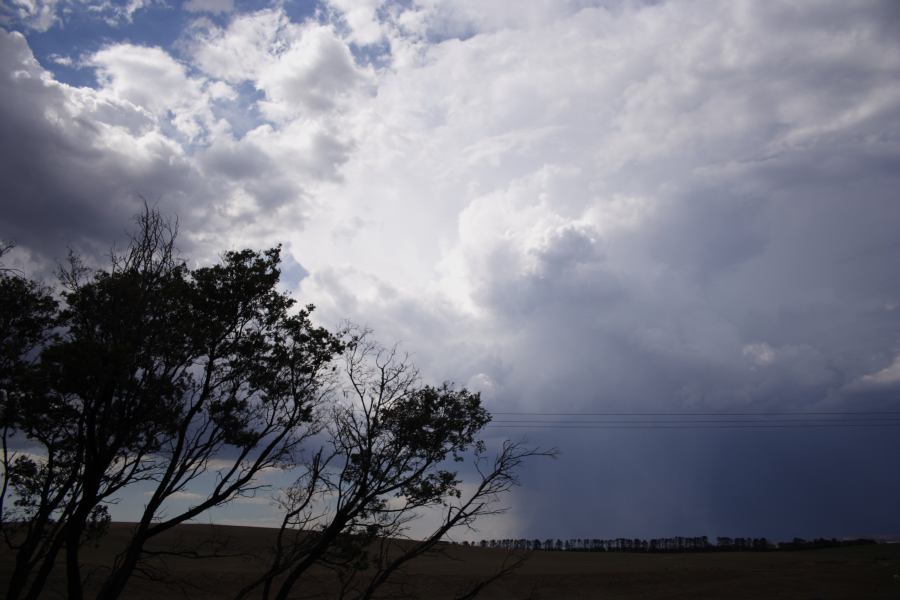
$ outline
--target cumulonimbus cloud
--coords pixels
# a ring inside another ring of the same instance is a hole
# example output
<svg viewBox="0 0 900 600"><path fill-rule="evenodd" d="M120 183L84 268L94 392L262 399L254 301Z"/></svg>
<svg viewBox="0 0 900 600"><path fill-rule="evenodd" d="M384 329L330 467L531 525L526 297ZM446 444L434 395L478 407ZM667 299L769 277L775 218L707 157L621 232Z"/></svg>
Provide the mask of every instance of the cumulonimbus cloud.
<svg viewBox="0 0 900 600"><path fill-rule="evenodd" d="M279 8L194 20L176 48L113 42L82 59L98 76L93 87L67 86L36 62L23 35L3 32L2 159L6 236L47 256L58 252L72 236L103 243L120 230L142 193L183 216L183 233L197 253L209 257L226 245L285 243L302 277L295 291L328 323L347 317L372 325L386 339L404 339L428 377L471 384L499 411L879 409L885 406L898 352L900 281L892 274L900 236L900 143L900 15L893 2L850 4L807 2L524 2L511 12L505 2L329 3L309 19L298 21ZM684 478L694 482L726 468L715 460L696 460ZM624 443L616 456L652 456L651 450ZM735 450L733 461L751 460L752 443ZM609 467L606 476L625 485L628 472ZM685 487L685 502L703 500ZM649 475L642 493L654 496Z"/></svg>

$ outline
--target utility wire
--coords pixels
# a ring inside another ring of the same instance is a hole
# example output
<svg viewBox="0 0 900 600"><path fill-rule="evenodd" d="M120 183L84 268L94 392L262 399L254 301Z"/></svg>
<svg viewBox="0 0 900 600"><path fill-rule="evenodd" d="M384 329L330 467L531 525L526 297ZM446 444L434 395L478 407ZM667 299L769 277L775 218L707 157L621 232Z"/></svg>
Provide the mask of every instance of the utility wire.
<svg viewBox="0 0 900 600"><path fill-rule="evenodd" d="M900 411L836 411L718 412L714 411L692 412L528 412L499 411L492 414L497 418L487 425L492 428L522 429L779 429L864 428L887 428L900 427Z"/></svg>
<svg viewBox="0 0 900 600"><path fill-rule="evenodd" d="M567 421L531 420L510 420L500 419L492 421L493 424L515 425L522 424L566 425L611 424L807 424L830 423L855 424L876 423L895 423L900 425L900 419L895 418L881 419L868 418L868 419L771 419L756 420L746 419L680 419L658 420L589 420Z"/></svg>
<svg viewBox="0 0 900 600"><path fill-rule="evenodd" d="M751 416L803 416L832 415L836 416L869 415L900 415L900 411L779 411L757 412L511 412L496 411L490 414L498 416L614 416Z"/></svg>
<svg viewBox="0 0 900 600"><path fill-rule="evenodd" d="M725 424L681 424L669 425L661 423L629 424L582 425L572 424L540 424L524 425L488 424L485 428L498 429L515 429L526 430L549 429L664 429L818 429L841 428L900 428L900 423L895 422L869 423L842 423L836 421L828 424L818 423L774 424L763 423Z"/></svg>

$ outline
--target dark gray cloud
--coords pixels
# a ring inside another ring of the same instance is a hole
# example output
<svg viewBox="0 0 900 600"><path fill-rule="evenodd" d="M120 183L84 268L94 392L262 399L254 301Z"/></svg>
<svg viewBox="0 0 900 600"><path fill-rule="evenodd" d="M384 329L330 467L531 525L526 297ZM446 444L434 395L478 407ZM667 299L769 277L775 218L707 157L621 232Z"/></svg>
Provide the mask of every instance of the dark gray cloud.
<svg viewBox="0 0 900 600"><path fill-rule="evenodd" d="M0 236L14 241L49 260L62 259L69 245L90 253L102 253L126 231L132 216L140 210L141 195L151 203L174 200L171 194L190 195L198 189L195 171L180 149L155 131L149 117L134 105L85 90L70 88L56 82L35 61L24 38L19 33L0 31L2 92L0 96L0 169L4 216L0 224Z"/></svg>
<svg viewBox="0 0 900 600"><path fill-rule="evenodd" d="M551 464L536 466L526 476L526 485L517 500L522 522L534 536L546 537L702 535L763 536L779 540L792 537L857 536L896 531L898 525L894 507L900 488L895 479L886 475L881 457L896 454L895 435L889 431L665 431L599 431L569 431L561 442L565 453ZM533 441L560 443L560 434L550 435L532 434ZM878 490L877 496L860 497L868 490ZM557 499L547 503L547 495Z"/></svg>

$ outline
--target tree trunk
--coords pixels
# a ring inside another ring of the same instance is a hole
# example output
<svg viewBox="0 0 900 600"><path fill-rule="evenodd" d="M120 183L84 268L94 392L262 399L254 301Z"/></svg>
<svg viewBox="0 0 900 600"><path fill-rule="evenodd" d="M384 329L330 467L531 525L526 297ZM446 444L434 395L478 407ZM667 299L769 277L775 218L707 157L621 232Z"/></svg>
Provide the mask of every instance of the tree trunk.
<svg viewBox="0 0 900 600"><path fill-rule="evenodd" d="M313 565L332 544L352 517L348 514L339 519L334 520L331 525L323 532L322 536L302 561L301 561L292 569L274 597L274 600L287 600L289 594L294 586L305 571Z"/></svg>
<svg viewBox="0 0 900 600"><path fill-rule="evenodd" d="M7 588L6 600L17 600L22 597L29 598L36 598L41 592L58 553L62 545L62 532L57 531L44 557L40 558L41 537L45 535L47 518L42 516L35 521L33 528L17 551L16 556L15 566ZM42 563L36 576L31 579L31 586L29 590L28 586L31 572L34 568L35 555Z"/></svg>
<svg viewBox="0 0 900 600"><path fill-rule="evenodd" d="M58 531L48 551L43 560L40 568L34 578L25 600L37 600L40 596L44 586L54 566L56 559L64 541L63 533Z"/></svg>
<svg viewBox="0 0 900 600"><path fill-rule="evenodd" d="M71 516L62 533L66 547L66 567L68 600L83 600L83 584L80 566L80 551L82 539L91 512L97 504L98 496L96 491L100 485L92 482L97 478L91 478L92 485L85 484L85 492L78 506Z"/></svg>
<svg viewBox="0 0 900 600"><path fill-rule="evenodd" d="M80 566L80 545L85 519L80 519L76 522L70 522L68 530L65 537L66 549L66 567L68 600L83 600L83 593Z"/></svg>
<svg viewBox="0 0 900 600"><path fill-rule="evenodd" d="M107 578L96 598L98 600L114 600L120 597L140 559L146 539L143 531L138 531L134 535L120 562Z"/></svg>
<svg viewBox="0 0 900 600"><path fill-rule="evenodd" d="M7 588L6 596L7 600L18 600L24 592L27 582L30 569L31 553L31 549L27 549L23 546L18 549L14 569Z"/></svg>

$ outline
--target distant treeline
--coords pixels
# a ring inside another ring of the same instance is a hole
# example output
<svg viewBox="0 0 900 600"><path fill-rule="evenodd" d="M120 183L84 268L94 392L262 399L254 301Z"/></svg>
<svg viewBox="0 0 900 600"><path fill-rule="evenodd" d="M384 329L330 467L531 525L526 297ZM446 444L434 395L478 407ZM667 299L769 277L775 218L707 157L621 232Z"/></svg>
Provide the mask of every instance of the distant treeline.
<svg viewBox="0 0 900 600"><path fill-rule="evenodd" d="M678 537L643 539L633 538L595 539L520 539L482 540L478 542L462 542L462 546L510 550L531 550L585 552L632 552L636 553L687 552L755 551L798 550L876 544L874 540L866 539L841 540L834 538L818 538L811 540L796 538L788 542L772 542L765 538L741 538L717 537L714 545L706 536L694 537Z"/></svg>

